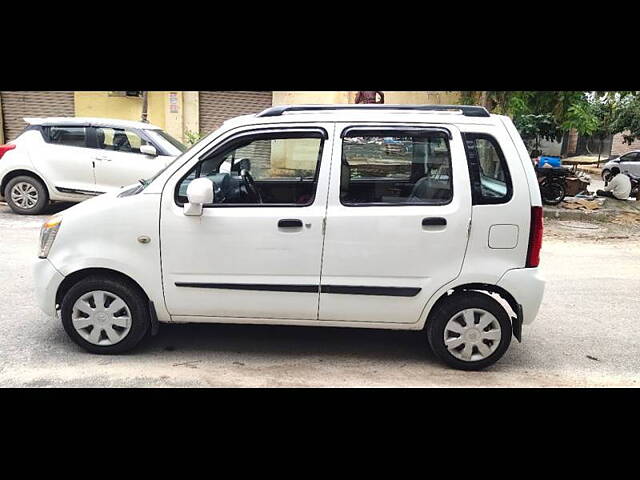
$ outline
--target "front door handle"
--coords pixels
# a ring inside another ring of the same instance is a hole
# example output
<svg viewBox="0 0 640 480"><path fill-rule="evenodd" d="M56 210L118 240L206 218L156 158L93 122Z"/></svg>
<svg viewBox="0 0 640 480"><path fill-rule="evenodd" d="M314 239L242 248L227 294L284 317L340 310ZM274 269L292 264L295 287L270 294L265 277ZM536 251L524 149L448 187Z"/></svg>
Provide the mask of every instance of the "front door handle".
<svg viewBox="0 0 640 480"><path fill-rule="evenodd" d="M297 219L281 219L278 223L278 228L301 228L303 227L303 223L301 220Z"/></svg>
<svg viewBox="0 0 640 480"><path fill-rule="evenodd" d="M424 218L422 221L422 226L446 226L447 222L445 218L439 217L427 217L429 218Z"/></svg>
<svg viewBox="0 0 640 480"><path fill-rule="evenodd" d="M107 157L99 156L95 157L96 160L101 161L111 161L111 159Z"/></svg>

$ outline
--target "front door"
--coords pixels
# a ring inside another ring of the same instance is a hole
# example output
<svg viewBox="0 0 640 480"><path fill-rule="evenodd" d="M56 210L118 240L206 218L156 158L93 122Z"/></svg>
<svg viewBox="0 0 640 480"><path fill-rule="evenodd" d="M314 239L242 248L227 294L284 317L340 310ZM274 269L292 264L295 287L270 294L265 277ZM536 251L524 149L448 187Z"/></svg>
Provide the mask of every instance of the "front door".
<svg viewBox="0 0 640 480"><path fill-rule="evenodd" d="M205 321L209 318L313 320L317 319L323 233L323 223L325 218L331 150L332 124L308 128L280 128L272 130L249 130L220 141L180 169L165 186L162 199L161 236L162 267L166 305L173 318L179 321ZM213 203L204 207L202 216L185 216L183 212L188 184L195 178L209 178L214 185L215 197Z"/></svg>
<svg viewBox="0 0 640 480"><path fill-rule="evenodd" d="M147 155L140 152L140 146L151 144L135 130L105 127L94 127L97 149L94 150L96 189L101 192L116 190L124 186L135 184L140 180L152 177L172 161L174 157L160 155L156 156Z"/></svg>
<svg viewBox="0 0 640 480"><path fill-rule="evenodd" d="M640 153L636 152L631 152L627 154L620 157L620 169L621 173L627 173L636 176L640 176Z"/></svg>
<svg viewBox="0 0 640 480"><path fill-rule="evenodd" d="M387 126L361 128L337 124L331 184L329 196L319 312L319 320L334 321L410 324L418 322L422 311L431 296L440 288L457 277L463 265L471 215L471 196L468 168L460 133L452 126L427 128L416 126L393 127Z"/></svg>

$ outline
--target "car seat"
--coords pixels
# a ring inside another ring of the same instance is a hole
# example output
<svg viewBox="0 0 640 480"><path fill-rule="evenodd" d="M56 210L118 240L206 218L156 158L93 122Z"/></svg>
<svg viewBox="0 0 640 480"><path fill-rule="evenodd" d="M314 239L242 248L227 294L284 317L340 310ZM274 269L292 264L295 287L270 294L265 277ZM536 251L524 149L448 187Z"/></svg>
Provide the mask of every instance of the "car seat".
<svg viewBox="0 0 640 480"><path fill-rule="evenodd" d="M101 149L105 149L105 134L103 129L99 128L96 129L96 134L97 148Z"/></svg>
<svg viewBox="0 0 640 480"><path fill-rule="evenodd" d="M115 132L113 140L114 149L117 151L127 152L131 152L132 148L127 135L123 132Z"/></svg>

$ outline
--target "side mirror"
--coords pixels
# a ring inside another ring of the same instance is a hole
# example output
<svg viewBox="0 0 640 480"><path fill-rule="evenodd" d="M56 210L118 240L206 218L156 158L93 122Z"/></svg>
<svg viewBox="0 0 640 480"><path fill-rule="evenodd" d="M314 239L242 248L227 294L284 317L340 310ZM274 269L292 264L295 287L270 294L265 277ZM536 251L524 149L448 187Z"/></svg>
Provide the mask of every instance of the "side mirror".
<svg viewBox="0 0 640 480"><path fill-rule="evenodd" d="M155 147L151 145L141 145L140 148L140 152L145 155L152 156L157 156L157 151Z"/></svg>
<svg viewBox="0 0 640 480"><path fill-rule="evenodd" d="M213 203L214 197L214 186L211 180L207 178L199 178L192 181L187 188L187 196L188 202L184 206L184 215L191 216L202 216L203 205Z"/></svg>

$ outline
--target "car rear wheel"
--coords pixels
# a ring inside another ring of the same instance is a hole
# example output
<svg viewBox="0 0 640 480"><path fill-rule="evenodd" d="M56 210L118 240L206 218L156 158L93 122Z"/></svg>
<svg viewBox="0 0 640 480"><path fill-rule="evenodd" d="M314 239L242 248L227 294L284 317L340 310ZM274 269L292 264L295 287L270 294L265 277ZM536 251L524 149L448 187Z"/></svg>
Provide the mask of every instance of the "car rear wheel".
<svg viewBox="0 0 640 480"><path fill-rule="evenodd" d="M147 299L137 286L120 278L105 276L91 276L75 284L64 296L61 307L61 316L64 329L74 342L91 353L106 354L117 354L131 350L144 338L149 330L150 322Z"/></svg>
<svg viewBox="0 0 640 480"><path fill-rule="evenodd" d="M611 173L609 169L604 169L601 174L603 181L607 181L607 179L610 174Z"/></svg>
<svg viewBox="0 0 640 480"><path fill-rule="evenodd" d="M500 303L488 295L477 292L464 292L449 296L439 304L430 316L426 330L429 344L437 357L453 368L464 370L480 370L493 364L503 356L510 344L512 333L511 322L507 313Z"/></svg>
<svg viewBox="0 0 640 480"><path fill-rule="evenodd" d="M40 181L33 177L27 176L17 176L9 181L6 187L4 196L7 203L12 210L16 213L24 215L36 215L42 212L49 202L48 192L46 188Z"/></svg>

